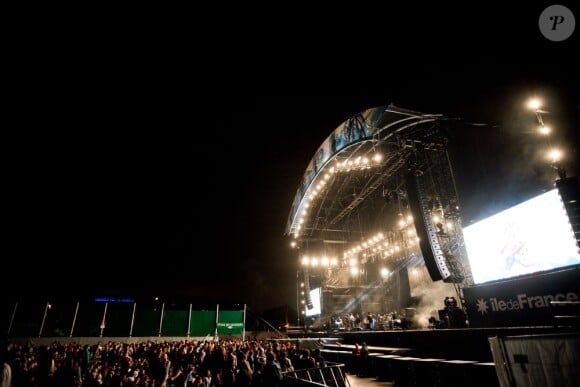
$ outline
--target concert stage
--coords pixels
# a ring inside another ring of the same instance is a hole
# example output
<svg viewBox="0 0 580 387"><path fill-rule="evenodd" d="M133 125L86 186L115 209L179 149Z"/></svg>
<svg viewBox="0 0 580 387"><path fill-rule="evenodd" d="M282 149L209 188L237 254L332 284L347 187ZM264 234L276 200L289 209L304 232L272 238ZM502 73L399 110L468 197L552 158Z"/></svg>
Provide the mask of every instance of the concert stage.
<svg viewBox="0 0 580 387"><path fill-rule="evenodd" d="M404 355L413 356L452 359L473 360L481 362L493 361L489 340L490 337L527 336L533 335L574 334L580 334L579 328L567 326L560 327L516 327L494 328L475 328L453 329L374 331L346 332L338 335L340 344L330 344L326 347L330 349L348 348L356 343L366 342L369 347L405 348Z"/></svg>
<svg viewBox="0 0 580 387"><path fill-rule="evenodd" d="M320 146L307 167L291 208L286 229L299 262L297 274L297 326L339 339L340 344L324 344L327 355L352 367L351 345L364 342L376 351L365 369L385 378L392 373L399 385L498 385L498 378L506 386L539 364L573 378L579 362L580 299L580 195L577 179L559 170L555 181L525 198L510 198L509 205L495 207L493 215L464 226L464 208L459 201L457 185L466 184L454 176L453 151L458 151L449 134L463 130L441 115L410 111L392 105L368 109L350 118L336 128ZM445 382L441 384L419 379L431 373ZM510 343L517 343L514 354L509 352ZM489 200L494 201L494 192L484 193Z"/></svg>
<svg viewBox="0 0 580 387"><path fill-rule="evenodd" d="M387 329L448 328L466 328L580 325L580 196L577 179L559 174L552 187L547 186L540 193L468 226L463 226L463 209L459 202L450 152L454 150L449 131L456 130L443 116L410 111L390 105L366 110L350 118L336 128L322 144L307 167L290 211L286 231L297 254L300 267L297 273L297 325L320 331L339 329L347 331Z"/></svg>

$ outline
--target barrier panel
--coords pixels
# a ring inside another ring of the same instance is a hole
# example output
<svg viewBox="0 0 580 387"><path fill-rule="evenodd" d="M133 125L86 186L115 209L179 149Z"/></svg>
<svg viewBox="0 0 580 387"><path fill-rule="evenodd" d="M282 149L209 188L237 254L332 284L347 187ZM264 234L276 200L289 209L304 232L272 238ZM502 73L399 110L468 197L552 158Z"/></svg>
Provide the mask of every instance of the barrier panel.
<svg viewBox="0 0 580 387"><path fill-rule="evenodd" d="M192 310L192 304L174 305L168 307L162 302L145 303L122 299L97 299L93 301L74 302L68 301L47 302L29 301L3 302L0 306L0 316L5 316L0 323L5 324L2 328L5 335L10 338L55 337L170 337L245 336L245 305L243 310L219 310L219 304L213 310Z"/></svg>

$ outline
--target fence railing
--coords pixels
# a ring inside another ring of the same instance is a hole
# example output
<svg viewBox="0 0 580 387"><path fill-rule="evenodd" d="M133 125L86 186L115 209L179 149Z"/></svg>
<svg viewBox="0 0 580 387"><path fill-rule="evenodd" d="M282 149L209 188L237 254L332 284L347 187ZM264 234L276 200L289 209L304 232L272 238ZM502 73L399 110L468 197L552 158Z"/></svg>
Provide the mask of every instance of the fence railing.
<svg viewBox="0 0 580 387"><path fill-rule="evenodd" d="M213 308L195 310L191 304L175 305L158 301L147 303L124 299L95 299L95 301L86 301L80 302L66 301L46 302L42 301L0 302L0 316L4 317L0 323L2 334L12 338L17 337L153 337L189 337L220 336L245 336L245 308L236 310L228 308L221 308L217 304Z"/></svg>
<svg viewBox="0 0 580 387"><path fill-rule="evenodd" d="M350 382L349 382L345 372L345 365L341 363L337 363L327 362L327 366L318 368L299 369L292 371L283 372L285 378L293 379L304 382L311 385L319 385L337 387L350 387Z"/></svg>

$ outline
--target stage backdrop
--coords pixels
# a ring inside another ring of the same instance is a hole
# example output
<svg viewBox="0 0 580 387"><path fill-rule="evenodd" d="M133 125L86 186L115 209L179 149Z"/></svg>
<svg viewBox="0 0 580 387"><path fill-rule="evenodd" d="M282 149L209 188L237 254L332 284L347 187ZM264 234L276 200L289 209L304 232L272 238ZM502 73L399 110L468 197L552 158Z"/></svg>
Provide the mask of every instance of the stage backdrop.
<svg viewBox="0 0 580 387"><path fill-rule="evenodd" d="M464 288L464 294L469 320L471 327L494 327L556 325L580 325L580 307L578 303L580 299L580 266L547 273L538 274L497 282L478 285L470 288Z"/></svg>

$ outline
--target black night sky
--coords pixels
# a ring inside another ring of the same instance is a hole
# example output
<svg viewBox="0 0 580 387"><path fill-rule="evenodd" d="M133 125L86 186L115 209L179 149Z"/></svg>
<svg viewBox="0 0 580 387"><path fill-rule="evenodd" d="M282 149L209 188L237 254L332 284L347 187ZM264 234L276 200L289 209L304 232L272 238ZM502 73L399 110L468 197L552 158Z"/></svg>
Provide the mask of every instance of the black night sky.
<svg viewBox="0 0 580 387"><path fill-rule="evenodd" d="M283 232L292 201L310 158L332 130L352 115L373 106L393 104L403 108L461 118L465 125L454 133L452 149L464 223L483 218L548 189L557 175L537 154L547 144L534 133L535 115L524 107L529 96L542 96L549 112L545 117L556 130L552 142L565 145L568 175L578 175L580 116L578 29L564 42L550 42L538 31L538 16L549 3L540 2L511 8L485 3L464 8L412 7L378 15L370 8L357 17L353 14L333 22L309 14L304 22L278 20L279 15L259 25L222 20L215 28L228 26L233 33L207 39L201 34L182 35L165 31L162 38L109 39L112 44L101 44L102 36L86 41L71 54L68 42L57 48L48 41L35 41L31 61L14 57L15 76L4 131L4 225L3 291L11 296L38 295L42 297L93 295L185 297L199 303L246 303L259 310L295 303L297 258ZM566 4L580 18L580 7Z"/></svg>

